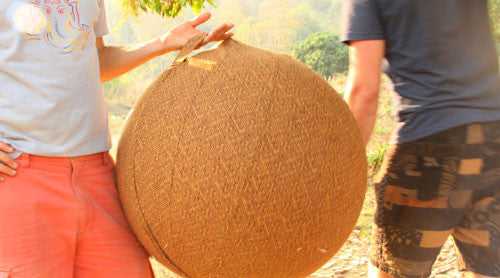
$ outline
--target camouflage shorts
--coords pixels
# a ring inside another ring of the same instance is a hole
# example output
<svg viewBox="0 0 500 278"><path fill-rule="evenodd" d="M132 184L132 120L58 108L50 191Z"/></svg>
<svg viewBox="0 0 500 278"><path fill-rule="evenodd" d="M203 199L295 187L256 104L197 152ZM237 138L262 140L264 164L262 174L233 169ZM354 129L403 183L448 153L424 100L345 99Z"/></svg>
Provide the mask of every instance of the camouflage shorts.
<svg viewBox="0 0 500 278"><path fill-rule="evenodd" d="M370 252L371 262L380 269L396 277L426 277L430 275L432 266L448 236L452 234L458 254L459 268L485 275L500 276L500 121L462 126L413 142L393 146L387 154L380 173L376 180L377 211L375 218L375 228L373 245Z"/></svg>

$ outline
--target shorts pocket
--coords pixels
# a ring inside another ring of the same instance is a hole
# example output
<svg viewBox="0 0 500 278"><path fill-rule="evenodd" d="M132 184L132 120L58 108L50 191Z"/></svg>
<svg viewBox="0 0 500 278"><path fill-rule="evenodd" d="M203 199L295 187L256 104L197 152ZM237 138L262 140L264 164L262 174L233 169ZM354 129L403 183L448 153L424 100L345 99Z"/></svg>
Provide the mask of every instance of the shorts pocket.
<svg viewBox="0 0 500 278"><path fill-rule="evenodd" d="M1 268L0 266L0 278L8 278L10 273L10 269L5 268Z"/></svg>

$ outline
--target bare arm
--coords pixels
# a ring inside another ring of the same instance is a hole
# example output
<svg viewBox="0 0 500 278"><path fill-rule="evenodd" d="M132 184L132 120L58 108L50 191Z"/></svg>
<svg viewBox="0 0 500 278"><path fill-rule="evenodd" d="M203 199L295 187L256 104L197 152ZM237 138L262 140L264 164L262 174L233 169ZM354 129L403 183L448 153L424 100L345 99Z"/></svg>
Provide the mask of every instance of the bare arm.
<svg viewBox="0 0 500 278"><path fill-rule="evenodd" d="M180 50L185 43L191 38L204 32L195 28L205 22L211 17L211 13L204 13L195 18L175 27L161 37L145 42L127 46L106 46L102 38L97 38L96 45L99 55L101 82L108 81L137 67L157 56L173 51ZM214 41L220 41L230 37L234 34L228 32L233 26L233 24L222 24L208 34L203 43L204 44Z"/></svg>
<svg viewBox="0 0 500 278"><path fill-rule="evenodd" d="M348 82L346 90L346 99L350 108L354 115L361 130L362 136L365 144L367 144L371 136L375 124L378 106L379 89L380 85L382 60L385 54L385 41L381 40L369 40L365 41L351 41L349 48L349 69Z"/></svg>

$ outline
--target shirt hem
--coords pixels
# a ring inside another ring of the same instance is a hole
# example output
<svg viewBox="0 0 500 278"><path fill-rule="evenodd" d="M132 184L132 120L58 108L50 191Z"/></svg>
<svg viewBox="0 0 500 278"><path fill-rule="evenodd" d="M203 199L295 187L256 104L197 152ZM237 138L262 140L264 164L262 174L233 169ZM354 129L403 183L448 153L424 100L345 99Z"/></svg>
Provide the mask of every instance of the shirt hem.
<svg viewBox="0 0 500 278"><path fill-rule="evenodd" d="M350 41L361 40L385 40L385 37L383 33L350 33L343 35L341 38L341 42L345 44L349 44Z"/></svg>
<svg viewBox="0 0 500 278"><path fill-rule="evenodd" d="M431 130L426 132L421 130L417 132L413 132L409 134L401 135L397 134L403 129L401 128L396 130L391 140L391 144L400 144L407 143L419 140L432 135L457 127L464 125L475 123L480 123L498 121L500 120L500 114L496 117L480 117L468 119L464 119L456 122L452 124L445 124L436 126Z"/></svg>

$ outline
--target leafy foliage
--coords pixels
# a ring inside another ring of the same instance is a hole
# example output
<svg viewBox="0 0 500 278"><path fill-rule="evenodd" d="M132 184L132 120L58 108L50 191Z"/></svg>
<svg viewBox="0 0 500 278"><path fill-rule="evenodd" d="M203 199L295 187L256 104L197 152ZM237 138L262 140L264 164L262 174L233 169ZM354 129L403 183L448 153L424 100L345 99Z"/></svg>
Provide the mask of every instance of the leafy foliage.
<svg viewBox="0 0 500 278"><path fill-rule="evenodd" d="M204 7L206 3L208 3L213 6L215 6L214 0L122 0L122 6L124 7L124 11L126 15L133 15L137 16L139 11L150 12L156 13L164 17L175 17L185 8L189 6L195 13L199 13Z"/></svg>
<svg viewBox="0 0 500 278"><path fill-rule="evenodd" d="M334 73L343 73L347 71L348 67L348 47L342 44L337 36L330 33L320 32L312 34L304 41L294 47L293 53L293 57L303 62L325 78L330 79Z"/></svg>

